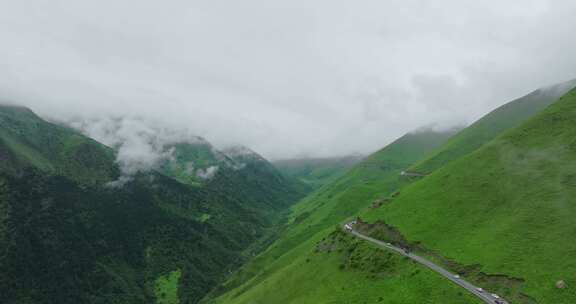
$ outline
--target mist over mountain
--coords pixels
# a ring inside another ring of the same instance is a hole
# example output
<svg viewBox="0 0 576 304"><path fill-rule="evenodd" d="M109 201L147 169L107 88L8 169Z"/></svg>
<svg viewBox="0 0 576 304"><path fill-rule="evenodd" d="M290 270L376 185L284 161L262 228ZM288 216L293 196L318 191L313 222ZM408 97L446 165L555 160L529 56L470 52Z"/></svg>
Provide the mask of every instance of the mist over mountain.
<svg viewBox="0 0 576 304"><path fill-rule="evenodd" d="M286 209L307 191L306 187L281 175L263 158L250 150L238 148L228 155L213 148L210 143L200 138L153 128L136 119L78 123L73 124L105 141L108 147L72 128L46 121L27 108L0 104L0 303L162 303L165 297L178 297L187 303L196 303L226 274L239 266L247 253L259 252L267 238L273 237L278 230ZM169 295L167 289L179 291Z"/></svg>
<svg viewBox="0 0 576 304"><path fill-rule="evenodd" d="M190 134L185 130L179 129L170 129L151 120L135 117L105 117L97 119L76 119L64 123L101 142L113 148L117 151L117 161L125 175L131 175L141 171L147 171L158 168L163 162L172 160L174 151L171 146L177 143L190 143L209 144L208 142L197 136Z"/></svg>
<svg viewBox="0 0 576 304"><path fill-rule="evenodd" d="M317 188L339 177L363 159L363 156L359 155L351 155L350 156L323 158L308 158L304 157L280 160L274 161L273 164L284 174L291 177L296 178L309 185L315 188Z"/></svg>
<svg viewBox="0 0 576 304"><path fill-rule="evenodd" d="M0 304L403 304L423 303L552 304L576 303L576 38L576 0L356 0L219 0L98 0L0 0L0 299Z"/></svg>
<svg viewBox="0 0 576 304"><path fill-rule="evenodd" d="M138 173L144 173L156 170L171 172L178 171L183 178L199 181L206 181L211 179L222 169L240 170L246 167L246 161L260 160L262 162L268 162L255 152L243 146L228 146L220 150L213 146L210 142L203 138L193 134L188 130L169 125L150 119L126 116L126 117L76 118L66 121L57 123L69 126L98 141L110 147L115 151L116 161L122 173L121 177L113 185L122 185Z"/></svg>
<svg viewBox="0 0 576 304"><path fill-rule="evenodd" d="M536 88L574 78L576 42L571 40L576 4L570 0L444 1L440 5L429 1L381 1L363 0L351 6L348 1L300 0L280 3L261 0L249 0L242 3L170 0L161 2L128 0L87 3L70 0L49 1L25 0L0 4L0 33L5 45L0 52L0 99L29 106L39 114L66 120L77 115L89 117L112 116L137 116L151 118L206 138L218 147L234 144L245 145L271 159L291 158L301 155L320 157L370 153L400 136L423 125L435 123L445 126L470 123L488 111Z"/></svg>
<svg viewBox="0 0 576 304"><path fill-rule="evenodd" d="M207 303L237 304L262 303L462 303L571 303L576 297L566 284L573 281L573 266L568 252L574 250L573 239L575 204L574 196L576 149L574 122L576 118L576 82L570 81L539 89L497 108L466 128L443 133L428 129L411 132L366 158L339 177L321 186L295 205L285 232L265 251L249 262L217 289L209 294ZM429 259L439 272L418 261ZM368 236L381 242L369 242L358 235ZM472 288L461 288L463 280Z"/></svg>

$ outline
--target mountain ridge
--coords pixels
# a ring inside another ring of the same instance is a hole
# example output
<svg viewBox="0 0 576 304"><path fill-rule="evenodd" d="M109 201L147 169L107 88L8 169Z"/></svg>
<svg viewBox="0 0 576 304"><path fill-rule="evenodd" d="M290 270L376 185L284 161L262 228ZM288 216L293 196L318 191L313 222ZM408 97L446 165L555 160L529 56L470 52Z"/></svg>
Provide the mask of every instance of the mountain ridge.
<svg viewBox="0 0 576 304"><path fill-rule="evenodd" d="M410 170L416 172L429 173L439 168L453 160L472 152L491 140L503 132L519 125L532 116L543 110L557 100L566 93L576 86L576 79L538 89L524 96L507 103L491 111L457 134L447 143L431 154L430 156L411 167Z"/></svg>
<svg viewBox="0 0 576 304"><path fill-rule="evenodd" d="M239 266L249 253L259 252L261 239L270 238L275 232L274 224L284 219L283 212L292 202L303 195L284 178L270 178L280 175L264 159L241 170L224 169L200 186L181 182L167 174L155 170L134 173L118 187L105 186L111 181L117 180L121 175L114 150L95 141L72 129L47 122L26 108L0 107L0 123L3 128L0 137L0 167L4 169L0 173L0 298L3 303L163 303L175 300L185 303L196 303L230 271ZM84 162L87 155L99 161L114 174L96 174L91 168L96 162ZM92 154L79 147L90 146ZM71 161L70 156L79 156L77 162ZM12 158L20 161L14 165Z"/></svg>
<svg viewBox="0 0 576 304"><path fill-rule="evenodd" d="M516 119L488 132L489 136L472 138L483 132L471 134L473 144L446 156L430 170L414 171L424 173L418 176L400 175L401 170L413 170L441 151L453 147L454 138L470 132L465 129L410 163L406 162L395 168L396 175L386 180L375 176L383 184L375 190L362 186L371 179L364 177L346 183L332 182L303 200L311 202L302 207L302 201L294 206L290 230L317 229L318 233L310 238L295 238L291 246L288 235L284 235L264 253L245 266L221 288L220 293L214 293L205 299L206 303L232 303L237 304L277 302L288 303L317 303L321 301L333 301L403 303L431 302L472 303L477 300L463 297L461 292L454 292L446 282L428 274L425 270L417 271L384 253L378 252L368 244L352 239L341 232L340 225L347 215L349 221L355 214L370 222L363 229L373 237L416 250L424 255L492 292L498 293L514 303L532 303L544 294L551 303L567 303L571 293L566 291L553 292L554 280L548 276L548 281L524 283L526 276L495 267L485 268L486 260L479 264L478 253L475 258L465 257L460 253L473 247L477 252L494 251L488 257L495 256L494 252L503 251L508 253L511 266L514 254L502 249L506 246L498 241L497 235L486 233L487 237L477 238L467 232L474 228L451 227L466 218L472 224L476 215L491 225L481 227L487 232L507 227L490 218L503 219L500 211L483 209L483 201L499 193L498 186L509 185L510 181L498 179L498 171L480 182L473 175L501 161L492 159L479 165L472 157L492 147L495 141L514 133L524 125L562 105L574 104L574 90L557 102L548 95L545 100L534 98L535 106L521 113L515 113ZM323 194L329 196L331 188L350 189L348 198L332 206L332 212L340 214L341 219L336 228L315 229L318 224L308 219L315 218L319 221L327 214L328 203L321 198ZM399 149L382 158L370 157L360 167L382 167L381 161L399 160L415 149ZM564 129L549 129L552 125L543 123L540 138L546 138L545 132L556 134L567 133L569 118L556 118L555 124L564 122ZM449 180L477 195L472 204L464 204L465 193L447 190L459 188L446 183ZM470 211L454 208L459 213L443 208L441 204L450 205L458 204L468 206ZM527 109L520 98L503 107ZM509 117L494 110L488 117L499 120ZM346 209L349 204L362 205L356 212ZM572 281L569 272L555 280ZM429 195L434 195L435 211L428 202ZM542 97L542 90L537 90L530 97ZM518 250L535 251L525 244ZM485 248L480 248L478 238L486 242ZM456 166L460 168L459 172L446 172ZM517 244L522 234L517 232L514 240ZM529 238L533 239L537 234L532 228ZM309 286L305 281L324 282ZM523 155L525 161L538 155ZM431 180L435 181L434 187L425 187ZM411 277L406 281L402 279L404 275ZM521 188L529 192L530 186ZM460 242L450 243L451 238ZM563 249L563 256L570 255ZM493 184L493 188L486 188L488 184ZM488 259L491 264L498 260ZM537 292L526 292L527 288ZM389 164L383 167L394 168Z"/></svg>

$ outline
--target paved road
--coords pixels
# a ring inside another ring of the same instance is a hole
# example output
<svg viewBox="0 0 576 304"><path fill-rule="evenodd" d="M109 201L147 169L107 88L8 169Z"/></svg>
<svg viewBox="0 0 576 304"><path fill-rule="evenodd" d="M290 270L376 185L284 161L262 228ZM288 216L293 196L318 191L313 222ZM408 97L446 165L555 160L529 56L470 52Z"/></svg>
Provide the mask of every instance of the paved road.
<svg viewBox="0 0 576 304"><path fill-rule="evenodd" d="M416 172L410 171L403 171L399 174L402 176L417 177L424 177L428 174Z"/></svg>
<svg viewBox="0 0 576 304"><path fill-rule="evenodd" d="M403 249L362 234L348 227L352 227L352 223L349 223L344 226L344 230L347 231L357 237L363 239L379 246L395 252L401 255L409 258L427 267L443 276L449 280L465 289L486 303L493 304L510 304L502 298L498 299L488 292L486 291L479 291L477 286L475 286L461 278L437 265L426 259L412 253L406 253Z"/></svg>

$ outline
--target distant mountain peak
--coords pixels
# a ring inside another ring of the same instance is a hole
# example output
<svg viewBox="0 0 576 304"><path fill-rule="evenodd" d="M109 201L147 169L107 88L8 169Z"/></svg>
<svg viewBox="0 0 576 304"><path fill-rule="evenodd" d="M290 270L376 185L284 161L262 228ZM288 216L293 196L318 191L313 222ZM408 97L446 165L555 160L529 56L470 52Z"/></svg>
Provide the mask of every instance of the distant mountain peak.
<svg viewBox="0 0 576 304"><path fill-rule="evenodd" d="M39 119L40 119L30 108L23 106L14 104L6 103L0 103L0 113L4 114L15 115L13 114L27 115L34 118Z"/></svg>
<svg viewBox="0 0 576 304"><path fill-rule="evenodd" d="M236 146L232 146L222 149L222 153L234 160L247 160L266 161L264 157L247 147L240 145L234 145Z"/></svg>

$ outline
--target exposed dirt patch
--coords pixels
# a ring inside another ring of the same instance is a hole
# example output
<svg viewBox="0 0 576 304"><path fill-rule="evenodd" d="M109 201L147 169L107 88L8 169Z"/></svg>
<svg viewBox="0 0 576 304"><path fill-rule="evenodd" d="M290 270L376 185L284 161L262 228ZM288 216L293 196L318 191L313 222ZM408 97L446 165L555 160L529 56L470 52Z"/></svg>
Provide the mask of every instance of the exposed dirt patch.
<svg viewBox="0 0 576 304"><path fill-rule="evenodd" d="M354 229L363 234L377 239L386 241L398 247L406 248L410 248L410 244L402 235L397 229L384 223L385 222L379 221L374 224L370 224L362 221L361 219L357 219L357 223L355 224Z"/></svg>
<svg viewBox="0 0 576 304"><path fill-rule="evenodd" d="M377 199L373 201L370 207L371 209L375 209L379 208L385 204L391 201L391 199L389 198L380 198L382 199Z"/></svg>
<svg viewBox="0 0 576 304"><path fill-rule="evenodd" d="M333 233L328 236L317 243L315 248L315 252L332 252L337 250L341 245L342 240L343 236L336 233Z"/></svg>

